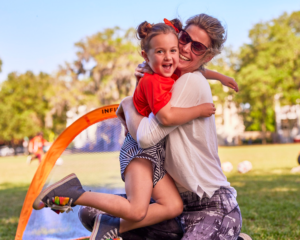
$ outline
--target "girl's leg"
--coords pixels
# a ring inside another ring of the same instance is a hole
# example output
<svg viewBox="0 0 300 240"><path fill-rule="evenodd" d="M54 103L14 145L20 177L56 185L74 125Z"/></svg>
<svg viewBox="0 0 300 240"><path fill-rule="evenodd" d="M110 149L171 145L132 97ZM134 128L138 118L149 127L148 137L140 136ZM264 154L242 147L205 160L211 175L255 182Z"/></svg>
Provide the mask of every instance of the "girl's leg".
<svg viewBox="0 0 300 240"><path fill-rule="evenodd" d="M155 224L180 215L183 209L183 204L180 196L172 178L167 174L152 188L153 184L152 177L152 164L149 160L143 159L134 159L127 167L125 174L125 184L127 199L116 195L90 192L86 192L74 203L77 205L89 206L103 211L114 216L122 218L121 220L119 232L126 232L130 230ZM157 202L150 205L148 204L152 193L153 199Z"/></svg>
<svg viewBox="0 0 300 240"><path fill-rule="evenodd" d="M136 229L126 232L119 234L124 240L127 239L141 240L150 239L158 239L179 240L183 237L183 233L179 219L174 219L167 220L157 224L141 228ZM104 214L100 210L93 208L89 207L81 206L78 213L78 217L83 225L88 231L92 232L95 222L96 217L100 214ZM125 197L127 196L122 196Z"/></svg>
<svg viewBox="0 0 300 240"><path fill-rule="evenodd" d="M150 204L146 215L144 219L138 222L128 221L130 220L121 219L119 233L126 232L130 230L159 223L165 220L174 218L181 214L183 210L183 204L180 196L172 178L167 174L156 184L153 190L152 196L156 203Z"/></svg>
<svg viewBox="0 0 300 240"><path fill-rule="evenodd" d="M152 164L150 160L140 158L132 160L125 170L125 188L127 196L127 199L117 195L100 193L90 192L85 192L79 197L75 203L77 205L89 206L95 208L99 209L114 216L133 221L140 221L146 216L152 192L153 187L152 172Z"/></svg>

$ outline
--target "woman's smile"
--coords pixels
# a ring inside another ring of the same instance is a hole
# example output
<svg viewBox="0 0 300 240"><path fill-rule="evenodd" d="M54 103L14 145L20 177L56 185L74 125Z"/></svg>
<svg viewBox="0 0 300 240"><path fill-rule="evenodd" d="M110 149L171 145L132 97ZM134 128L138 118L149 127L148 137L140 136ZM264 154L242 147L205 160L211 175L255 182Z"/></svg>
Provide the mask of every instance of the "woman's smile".
<svg viewBox="0 0 300 240"><path fill-rule="evenodd" d="M179 54L179 58L185 61L190 61L190 59L186 57L181 54Z"/></svg>

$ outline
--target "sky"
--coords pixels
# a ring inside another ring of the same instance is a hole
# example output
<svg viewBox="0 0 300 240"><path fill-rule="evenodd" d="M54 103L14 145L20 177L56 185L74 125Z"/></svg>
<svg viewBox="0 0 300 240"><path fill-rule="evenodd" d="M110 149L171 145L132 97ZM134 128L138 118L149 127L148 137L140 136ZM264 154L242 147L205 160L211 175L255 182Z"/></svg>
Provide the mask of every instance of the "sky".
<svg viewBox="0 0 300 240"><path fill-rule="evenodd" d="M254 0L250 1L232 0L216 0L212 1L192 0L153 0L149 1L123 0L47 0L0 0L0 57L3 61L2 70L0 74L0 82L6 79L8 73L15 71L21 74L29 70L35 73L42 71L52 74L57 70L59 65L75 60L76 49L73 44L104 29L118 26L123 29L135 28L142 22L146 20L151 23L162 22L163 18L172 19L179 16L184 21L195 14L204 13L214 16L220 20L226 25L228 32L228 39L225 46L231 46L235 49L249 42L248 35L249 31L256 23L276 18L285 12L290 13L294 11L300 11L300 0Z"/></svg>

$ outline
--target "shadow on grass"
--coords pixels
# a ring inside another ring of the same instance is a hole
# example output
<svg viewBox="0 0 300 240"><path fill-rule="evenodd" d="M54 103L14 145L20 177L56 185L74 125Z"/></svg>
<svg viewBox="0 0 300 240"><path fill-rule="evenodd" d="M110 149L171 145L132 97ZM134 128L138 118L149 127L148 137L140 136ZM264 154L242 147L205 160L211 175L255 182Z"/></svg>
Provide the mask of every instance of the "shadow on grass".
<svg viewBox="0 0 300 240"><path fill-rule="evenodd" d="M1 183L0 186L0 240L9 240L14 239L18 223L19 216L21 211L24 199L29 185L21 184Z"/></svg>
<svg viewBox="0 0 300 240"><path fill-rule="evenodd" d="M253 239L300 239L300 185L300 175L293 175L289 174L283 175L263 175L248 174L244 175L235 175L227 178L236 189L238 193L238 197L237 198L242 212L243 220L243 226L242 231L251 235Z"/></svg>

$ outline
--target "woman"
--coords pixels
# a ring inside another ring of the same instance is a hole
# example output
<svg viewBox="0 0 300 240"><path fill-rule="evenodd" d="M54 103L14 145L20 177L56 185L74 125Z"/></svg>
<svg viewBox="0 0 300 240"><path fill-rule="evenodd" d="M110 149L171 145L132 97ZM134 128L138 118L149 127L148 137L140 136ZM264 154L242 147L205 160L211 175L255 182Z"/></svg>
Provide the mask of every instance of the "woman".
<svg viewBox="0 0 300 240"><path fill-rule="evenodd" d="M180 222L178 226L176 220L163 222L150 227L146 227L123 234L124 239L180 239L183 231L183 239L238 239L242 223L241 213L236 200L236 191L230 185L222 171L218 154L218 148L214 116L203 119L196 119L182 126L166 127L159 124L152 113L148 118L138 115L132 103L132 99L128 98L121 103L125 113L128 130L143 149L154 145L168 134L167 143L165 168L174 180L179 191L184 204L184 210L179 218ZM206 80L199 71L205 63L209 62L214 56L220 52L226 37L224 28L218 20L205 14L200 14L189 19L184 31L180 32L179 41L180 61L178 67L178 75L181 76L176 82L173 87L171 103L173 107L190 107L198 105L204 102L212 102L211 90ZM88 228L92 228L92 209L86 208L80 208L80 219ZM200 43L208 49L201 55L197 54L197 47ZM147 214L152 214L150 206ZM252 239L244 235L243 239Z"/></svg>

